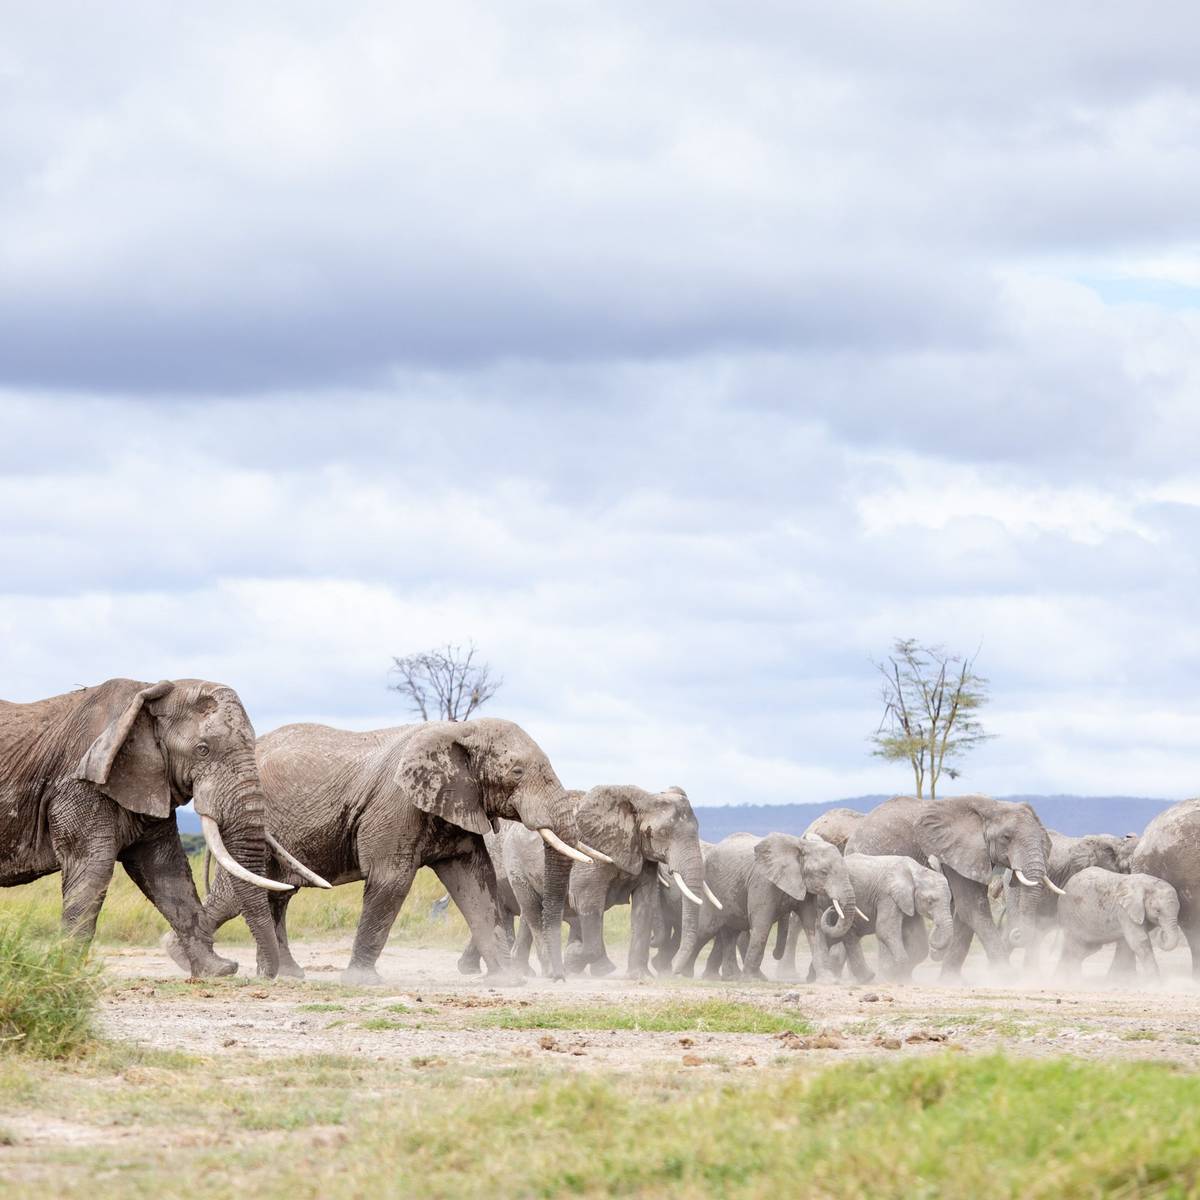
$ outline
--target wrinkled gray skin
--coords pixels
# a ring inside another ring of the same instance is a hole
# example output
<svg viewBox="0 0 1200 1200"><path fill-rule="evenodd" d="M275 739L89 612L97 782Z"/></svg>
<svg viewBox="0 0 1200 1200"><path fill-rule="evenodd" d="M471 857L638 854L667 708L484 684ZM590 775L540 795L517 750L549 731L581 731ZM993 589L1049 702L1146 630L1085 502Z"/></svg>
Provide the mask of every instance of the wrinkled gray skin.
<svg viewBox="0 0 1200 1200"><path fill-rule="evenodd" d="M529 937L525 937L523 955L518 959L519 949L516 934L516 921L520 914L520 909L505 868L503 854L503 841L505 830L510 826L525 828L516 822L500 821L498 831L490 831L484 835L484 844L496 875L499 928L501 937L513 958L513 967L521 973L528 975ZM463 951L457 963L460 973L470 975L480 974L482 970L482 958L472 938ZM528 936L528 929L521 932Z"/></svg>
<svg viewBox="0 0 1200 1200"><path fill-rule="evenodd" d="M236 693L225 685L195 679L151 684L118 679L31 704L0 703L0 886L16 885L61 870L64 928L89 941L117 861L172 926L186 970L195 975L233 974L237 964L215 955L176 826L174 808L192 799L198 813L215 819L227 849L239 863L257 874L265 873L264 804L254 752L254 731ZM279 953L266 891L239 880L231 893L232 908L245 916L257 943L260 973L274 975Z"/></svg>
<svg viewBox="0 0 1200 1200"><path fill-rule="evenodd" d="M815 834L836 847L840 852L844 853L847 841L867 814L843 807L829 810L814 819L804 831L804 835Z"/></svg>
<svg viewBox="0 0 1200 1200"><path fill-rule="evenodd" d="M1137 836L1091 835L1073 837L1048 829L1051 846L1047 874L1062 889L1072 877L1088 867L1099 867L1109 871L1127 874L1131 857L1138 840ZM1059 897L1048 889L1044 889L1037 906L1034 934L1028 945L1026 963L1032 968L1038 964L1041 940L1058 924L1057 916ZM989 895L1003 893L1005 912L1017 910L1023 888L1009 871L991 882Z"/></svg>
<svg viewBox="0 0 1200 1200"><path fill-rule="evenodd" d="M1098 867L1087 867L1072 877L1066 885L1065 895L1059 898L1058 916L1064 939L1057 971L1066 979L1078 976L1082 960L1105 945L1117 943L1112 972L1121 973L1133 968L1134 959L1148 976L1157 977L1159 973L1152 942L1168 953L1179 943L1179 899L1175 889L1166 881L1144 873L1121 874Z"/></svg>
<svg viewBox="0 0 1200 1200"><path fill-rule="evenodd" d="M749 933L742 974L752 978L764 978L761 965L771 927L808 902L822 907L836 898L843 908L843 920L835 920L830 933L837 939L844 937L853 919L855 897L848 873L837 849L819 838L806 839L777 832L762 838L743 833L726 838L710 851L705 868L707 882L723 905L721 912L706 898L700 913L700 929L695 948L686 958L680 953L676 971L691 976L699 949L720 934L725 943L744 929Z"/></svg>
<svg viewBox="0 0 1200 1200"><path fill-rule="evenodd" d="M492 983L516 983L506 947L497 938L497 879L483 840L495 820L512 818L532 828L548 827L561 836L570 819L566 793L542 749L517 724L486 718L462 722L428 722L363 733L310 724L288 725L258 739L258 760L272 823L287 834L289 850L333 885L365 879L364 901L345 982L357 984L382 983L375 965L419 867L431 866L461 911L482 953ZM204 907L210 932L234 915L227 877L219 871ZM286 948L286 908L291 892L273 901L284 957L282 969L293 976L303 974ZM271 870L290 882L304 883L274 860ZM563 857L544 846L547 856Z"/></svg>
<svg viewBox="0 0 1200 1200"><path fill-rule="evenodd" d="M618 904L631 903L631 938L626 975L639 979L649 974L649 950L658 897L660 864L669 873L677 871L697 896L703 894L704 866L700 851L697 822L685 792L675 787L654 794L630 785L602 785L583 793L569 793L576 798L576 827L583 843L613 857L614 863L571 864L566 920L578 937L569 944L565 965L573 974L589 969L593 976L607 975L616 969L606 951L603 939L603 912ZM544 881L537 856L526 832L510 830L503 839L505 869L522 912L522 930L531 924L524 915L541 910ZM679 954L690 953L698 926L698 906L688 902L682 917L682 944ZM534 936L539 956L545 971L551 949Z"/></svg>
<svg viewBox="0 0 1200 1200"><path fill-rule="evenodd" d="M811 963L815 963L815 916L809 907L803 914L794 914L789 919L787 927L779 932L787 937L784 950L780 956L777 945L775 957L780 960L776 969L776 979L786 980L797 978L796 951L801 931L807 936ZM822 814L810 823L802 836L815 835L835 846L843 854L847 841L864 817L865 813L839 806ZM808 981L815 979L815 967L810 965Z"/></svg>
<svg viewBox="0 0 1200 1200"><path fill-rule="evenodd" d="M860 822L848 841L845 852L879 855L902 854L928 866L933 856L950 884L955 914L955 933L942 959L942 978L957 978L974 936L978 936L992 965L1006 964L1012 946L1027 945L1036 940L1036 912L1043 892L1051 841L1033 809L1028 804L999 801L986 796L967 795L931 800L897 796L877 806ZM988 898L988 886L994 871L1011 868L1022 871L1036 886L1021 888L1005 938L993 920Z"/></svg>
<svg viewBox="0 0 1200 1200"><path fill-rule="evenodd" d="M682 942L684 897L682 893L672 879L668 885L659 872L658 906L650 945L656 951L651 964L659 975L671 972ZM699 844L702 860L707 871L707 859L715 844L700 839ZM711 956L720 962L715 948Z"/></svg>
<svg viewBox="0 0 1200 1200"><path fill-rule="evenodd" d="M1193 978L1200 980L1200 799L1190 799L1174 805L1158 815L1147 825L1131 858L1131 871L1151 874L1170 883L1176 890L1180 905L1179 924L1190 948Z"/></svg>
<svg viewBox="0 0 1200 1200"><path fill-rule="evenodd" d="M841 942L850 970L860 983L873 978L861 948L861 937L872 933L877 937L879 974L890 981L909 981L913 970L932 950L936 959L948 948L953 934L953 917L949 884L944 876L906 856L872 856L850 853L844 858L858 906L867 919L858 916ZM834 941L822 920L817 923L816 936L822 944L821 954L828 958ZM925 918L932 922L932 932L926 933Z"/></svg>

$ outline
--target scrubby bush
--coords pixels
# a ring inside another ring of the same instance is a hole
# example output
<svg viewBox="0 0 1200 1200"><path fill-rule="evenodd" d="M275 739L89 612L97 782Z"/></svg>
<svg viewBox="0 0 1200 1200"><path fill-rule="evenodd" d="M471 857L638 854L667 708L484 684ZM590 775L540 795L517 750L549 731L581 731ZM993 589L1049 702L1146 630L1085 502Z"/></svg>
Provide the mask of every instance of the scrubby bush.
<svg viewBox="0 0 1200 1200"><path fill-rule="evenodd" d="M76 940L57 936L42 938L13 920L0 921L0 1052L16 1052L40 1057L59 1058L77 1051L91 1039L93 1016L100 988L100 972L96 965L88 961L86 948Z"/></svg>

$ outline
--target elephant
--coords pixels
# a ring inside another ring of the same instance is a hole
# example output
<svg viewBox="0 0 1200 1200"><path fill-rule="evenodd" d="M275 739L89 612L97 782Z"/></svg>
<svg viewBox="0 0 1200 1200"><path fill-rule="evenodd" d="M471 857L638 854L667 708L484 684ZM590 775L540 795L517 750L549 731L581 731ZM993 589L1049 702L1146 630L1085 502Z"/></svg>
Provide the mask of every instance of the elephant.
<svg viewBox="0 0 1200 1200"><path fill-rule="evenodd" d="M114 678L104 683L33 703L0 703L0 886L13 886L61 870L64 928L89 943L117 861L170 924L181 963L193 976L233 974L238 964L215 954L173 812L191 799L210 849L230 873L230 912L244 915L256 941L259 973L274 976L281 956L267 895L289 893L292 885L266 876L272 836L266 826L263 789L255 759L253 728L236 692L226 685L191 678L150 683Z"/></svg>
<svg viewBox="0 0 1200 1200"><path fill-rule="evenodd" d="M860 944L862 936L874 933L878 941L879 973L889 980L900 982L910 981L913 969L932 951L937 958L948 948L954 931L950 889L946 877L906 856L885 855L875 856L853 853L844 857L856 900L856 917L849 931L841 941L850 970L861 983L873 977L865 961ZM830 958L834 942L823 921L817 923L816 937L822 944L822 957ZM932 921L932 933L926 934L925 919Z"/></svg>
<svg viewBox="0 0 1200 1200"><path fill-rule="evenodd" d="M1112 972L1119 973L1132 967L1134 958L1148 976L1157 977L1159 973L1152 942L1168 953L1180 943L1179 896L1170 883L1146 873L1121 874L1096 866L1084 868L1069 880L1058 905L1058 917L1064 938L1057 972L1065 978L1078 977L1082 960L1106 944L1117 943Z"/></svg>
<svg viewBox="0 0 1200 1200"><path fill-rule="evenodd" d="M496 877L483 838L500 818L520 820L542 838L546 858L588 858L564 842L557 831L574 825L566 793L544 752L524 730L508 720L484 718L460 722L427 722L367 732L351 732L315 724L287 725L258 739L257 756L271 821L285 829L309 865L336 885L365 879L364 900L349 964L342 977L346 983L368 985L382 983L375 965L419 867L427 865L433 869L467 920L493 983L519 982L510 967L507 948L497 941ZM207 932L213 933L235 914L227 877L219 871L204 907ZM287 948L286 910L290 892L274 902L285 972L303 974ZM565 883L567 874L550 867L546 874ZM276 859L270 868L283 874L288 866Z"/></svg>
<svg viewBox="0 0 1200 1200"><path fill-rule="evenodd" d="M1064 888L1072 877L1088 867L1097 867L1128 875L1130 859L1137 842L1137 835L1126 835L1123 839L1112 835L1088 835L1073 837L1047 829L1051 847L1047 867L1047 878L1060 888ZM1027 964L1032 967L1038 963L1041 940L1058 924L1057 916L1059 895L1047 888L1037 904L1034 935L1027 948ZM993 880L988 895L1005 894L1005 912L1017 910L1021 888L1010 870Z"/></svg>
<svg viewBox="0 0 1200 1200"><path fill-rule="evenodd" d="M675 786L654 794L632 785L600 785L585 793L572 791L579 842L597 860L590 864L571 864L566 916L573 935L564 965L573 972L588 970L596 977L615 971L603 941L603 920L606 909L628 902L633 906L627 977L642 978L649 974L649 951L662 870L692 899L683 913L680 956L689 953L697 932L704 877L697 822L685 791ZM522 932L518 939L518 957L525 949L525 929L532 929L544 970L550 960L547 948L537 936L535 916L541 910L544 881L541 859L527 830L517 827L508 829L502 842L505 869L522 912Z"/></svg>
<svg viewBox="0 0 1200 1200"><path fill-rule="evenodd" d="M1047 874L1051 840L1034 810L1026 803L1001 801L981 795L963 795L934 800L896 796L878 805L860 822L846 844L846 854L905 855L924 865L936 865L949 881L954 905L955 933L942 958L942 978L958 977L973 937L978 936L992 966L1006 965L1011 947L1035 942L1037 905L1045 889L1060 891ZM988 901L988 885L994 871L1010 867L1022 887L1006 939L995 924Z"/></svg>
<svg viewBox="0 0 1200 1200"><path fill-rule="evenodd" d="M816 817L804 831L805 835L814 834L834 845L839 851L844 853L846 844L852 834L864 817L864 813L844 807L837 807L829 810Z"/></svg>
<svg viewBox="0 0 1200 1200"><path fill-rule="evenodd" d="M1149 874L1169 882L1176 890L1180 905L1179 923L1190 949L1193 977L1200 981L1200 799L1193 798L1173 805L1152 819L1141 836L1131 856L1130 864L1132 872Z"/></svg>
<svg viewBox="0 0 1200 1200"><path fill-rule="evenodd" d="M676 972L691 976L698 952L711 940L719 937L725 948L728 968L728 941L744 929L749 933L742 974L752 978L763 978L761 964L770 930L778 922L783 921L782 938L788 915L806 905L823 906L826 898L838 914L829 931L836 940L845 936L854 918L855 894L842 857L832 845L817 837L805 838L778 832L759 838L747 833L732 834L714 847L707 859L706 880L721 909L707 895L700 911L699 932L694 948L686 957L680 952Z"/></svg>

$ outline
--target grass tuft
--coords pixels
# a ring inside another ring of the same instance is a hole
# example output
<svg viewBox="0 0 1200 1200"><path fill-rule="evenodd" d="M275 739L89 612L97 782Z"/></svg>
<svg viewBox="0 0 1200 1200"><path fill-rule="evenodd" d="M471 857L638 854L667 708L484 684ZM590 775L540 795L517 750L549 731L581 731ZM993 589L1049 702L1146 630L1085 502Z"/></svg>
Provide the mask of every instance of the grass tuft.
<svg viewBox="0 0 1200 1200"><path fill-rule="evenodd" d="M60 1058L78 1052L91 1042L93 1016L101 985L99 968L88 961L86 946L58 934L42 939L10 920L0 922L0 1051L20 1053L43 1058Z"/></svg>
<svg viewBox="0 0 1200 1200"><path fill-rule="evenodd" d="M481 1027L516 1029L621 1030L652 1032L774 1033L790 1031L800 1034L812 1032L810 1023L798 1015L777 1013L749 1003L721 1000L680 1000L634 1005L609 1004L498 1010L480 1016L475 1023Z"/></svg>

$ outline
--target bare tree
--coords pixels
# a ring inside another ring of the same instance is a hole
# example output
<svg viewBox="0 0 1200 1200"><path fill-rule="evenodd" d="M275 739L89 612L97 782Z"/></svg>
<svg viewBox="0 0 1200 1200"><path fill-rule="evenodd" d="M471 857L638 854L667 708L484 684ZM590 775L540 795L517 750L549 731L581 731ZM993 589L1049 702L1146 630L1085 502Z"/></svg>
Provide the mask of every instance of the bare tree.
<svg viewBox="0 0 1200 1200"><path fill-rule="evenodd" d="M914 773L916 796L923 797L926 782L933 799L942 774L954 780L962 773L948 761L956 759L994 735L987 734L975 714L987 699L988 681L974 672L974 659L950 655L941 646L925 647L913 639L897 640L886 662L874 664L883 676L882 698L884 703L883 718L871 739L875 744L874 755L892 761L909 761Z"/></svg>
<svg viewBox="0 0 1200 1200"><path fill-rule="evenodd" d="M407 698L411 708L423 721L436 720L462 721L467 719L498 691L503 682L502 678L493 678L488 664L475 662L477 647L472 641L464 647L450 645L424 652L394 658L392 672L399 680L388 687Z"/></svg>

